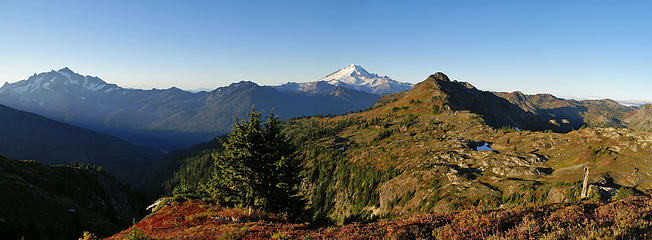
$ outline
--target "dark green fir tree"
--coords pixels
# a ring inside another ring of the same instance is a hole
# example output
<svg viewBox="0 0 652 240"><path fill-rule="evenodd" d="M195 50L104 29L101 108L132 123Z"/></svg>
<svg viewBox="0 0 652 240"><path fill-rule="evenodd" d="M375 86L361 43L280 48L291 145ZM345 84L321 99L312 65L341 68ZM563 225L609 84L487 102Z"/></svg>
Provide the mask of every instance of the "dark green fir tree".
<svg viewBox="0 0 652 240"><path fill-rule="evenodd" d="M233 130L223 142L224 149L222 152L213 154L215 165L213 177L206 187L216 201L225 206L251 207L273 212L286 213L293 215L301 210L303 206L297 193L299 179L298 175L300 170L299 163L295 157L296 148L289 140L282 130L278 117L271 112L264 123L261 118L262 112L256 112L253 106L246 121L241 121L237 119L233 126Z"/></svg>

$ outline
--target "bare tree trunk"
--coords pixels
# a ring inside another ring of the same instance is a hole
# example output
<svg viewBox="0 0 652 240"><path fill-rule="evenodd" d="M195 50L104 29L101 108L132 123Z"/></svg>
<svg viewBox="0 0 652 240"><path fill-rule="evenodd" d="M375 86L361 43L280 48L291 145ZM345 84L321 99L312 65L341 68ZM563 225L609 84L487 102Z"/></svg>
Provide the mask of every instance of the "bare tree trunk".
<svg viewBox="0 0 652 240"><path fill-rule="evenodd" d="M581 195L581 199L585 199L588 198L588 184L589 168L590 167L586 166L584 168L584 178L583 182Z"/></svg>

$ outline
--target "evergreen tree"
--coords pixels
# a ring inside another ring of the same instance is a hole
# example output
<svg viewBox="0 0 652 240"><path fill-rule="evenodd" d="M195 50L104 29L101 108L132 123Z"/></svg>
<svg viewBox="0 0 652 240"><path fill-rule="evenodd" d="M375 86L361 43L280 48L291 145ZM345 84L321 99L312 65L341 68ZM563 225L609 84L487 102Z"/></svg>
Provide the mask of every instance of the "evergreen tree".
<svg viewBox="0 0 652 240"><path fill-rule="evenodd" d="M263 209L268 211L292 213L301 205L297 193L299 165L294 155L296 149L284 134L277 116L271 113L264 123L261 119L261 112L256 112L253 105L247 121L241 121L237 119L233 126L233 131L223 143L224 151L213 154L215 165L213 177L208 184L208 190L220 204L228 206L251 207Z"/></svg>

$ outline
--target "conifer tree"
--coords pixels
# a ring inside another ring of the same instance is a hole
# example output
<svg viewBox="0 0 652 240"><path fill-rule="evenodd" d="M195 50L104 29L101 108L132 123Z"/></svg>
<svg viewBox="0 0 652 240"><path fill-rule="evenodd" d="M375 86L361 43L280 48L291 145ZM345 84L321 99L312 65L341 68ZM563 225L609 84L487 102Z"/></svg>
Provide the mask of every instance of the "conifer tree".
<svg viewBox="0 0 652 240"><path fill-rule="evenodd" d="M207 186L212 195L220 204L228 206L251 207L277 212L294 212L301 204L296 195L297 190L299 166L295 156L295 148L284 134L277 116L271 113L264 123L261 119L261 115L253 106L246 122L237 119L233 126L233 131L223 143L224 151L214 154L215 166L213 177Z"/></svg>

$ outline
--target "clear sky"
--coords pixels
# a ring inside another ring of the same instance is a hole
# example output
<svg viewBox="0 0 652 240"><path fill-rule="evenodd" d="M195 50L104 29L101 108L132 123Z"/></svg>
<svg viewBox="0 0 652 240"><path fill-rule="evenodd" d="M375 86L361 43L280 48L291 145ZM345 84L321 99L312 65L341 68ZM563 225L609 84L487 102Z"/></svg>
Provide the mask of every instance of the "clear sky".
<svg viewBox="0 0 652 240"><path fill-rule="evenodd" d="M35 73L68 67L81 74L98 76L106 81L128 87L145 88L166 88L175 86L186 89L213 88L242 80L249 80L265 85L316 80L351 63L359 64L369 71L389 76L400 81L416 83L423 80L431 73L442 71L454 79L468 81L483 90L520 91L527 93L544 92L562 96L652 101L652 4L644 2L619 1L458 1L265 1L27 1L0 0L0 82L22 80Z"/></svg>

